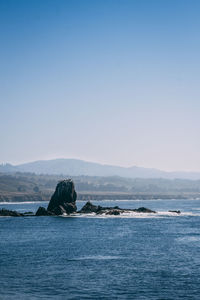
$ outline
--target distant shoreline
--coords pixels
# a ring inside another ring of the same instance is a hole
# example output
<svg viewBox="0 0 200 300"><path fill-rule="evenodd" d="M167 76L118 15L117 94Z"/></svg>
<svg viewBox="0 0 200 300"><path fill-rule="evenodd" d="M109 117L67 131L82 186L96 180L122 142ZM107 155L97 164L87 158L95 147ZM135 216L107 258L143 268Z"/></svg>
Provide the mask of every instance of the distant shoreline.
<svg viewBox="0 0 200 300"><path fill-rule="evenodd" d="M91 193L85 192L79 192L77 200L80 201L106 201L104 200L111 201L126 201L149 200L200 200L200 195L196 193L184 194L161 194L157 193L153 194L137 193L138 194L119 193L115 193L89 192ZM37 193L31 194L33 193L16 193L0 193L0 203L33 203L49 201L51 197L52 193L47 194Z"/></svg>

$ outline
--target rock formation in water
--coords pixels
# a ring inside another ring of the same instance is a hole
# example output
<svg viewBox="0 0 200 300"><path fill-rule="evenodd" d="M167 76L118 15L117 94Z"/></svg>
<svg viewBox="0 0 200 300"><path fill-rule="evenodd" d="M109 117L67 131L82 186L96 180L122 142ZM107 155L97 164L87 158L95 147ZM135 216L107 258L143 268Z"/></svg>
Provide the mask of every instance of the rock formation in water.
<svg viewBox="0 0 200 300"><path fill-rule="evenodd" d="M50 200L47 210L48 211L56 215L60 215L65 214L63 213L70 214L76 212L77 208L76 205L77 193L76 193L73 181L71 179L67 179L59 182L56 187L56 189Z"/></svg>
<svg viewBox="0 0 200 300"><path fill-rule="evenodd" d="M55 214L49 211L43 207L39 207L35 215L36 216L50 216Z"/></svg>
<svg viewBox="0 0 200 300"><path fill-rule="evenodd" d="M182 212L179 210L169 210L169 212L174 213L180 214Z"/></svg>
<svg viewBox="0 0 200 300"><path fill-rule="evenodd" d="M70 214L76 212L77 208L76 205L77 193L76 193L73 181L70 179L66 179L68 180L63 180L58 183L55 190L54 194L52 196L48 206L46 210L44 207L39 207L36 213L36 216L44 216L57 215Z"/></svg>
<svg viewBox="0 0 200 300"><path fill-rule="evenodd" d="M4 209L0 209L0 216L7 216L18 217L23 216L25 215L16 211L9 210L2 208Z"/></svg>
<svg viewBox="0 0 200 300"><path fill-rule="evenodd" d="M156 213L156 212L147 208L143 207L141 207L137 209L124 209L117 207L119 206L111 207L103 207L98 205L98 206L93 205L92 203L88 201L82 208L78 213L94 213L98 214L115 215L119 215L122 213L132 212L143 213Z"/></svg>
<svg viewBox="0 0 200 300"><path fill-rule="evenodd" d="M76 204L77 194L75 190L74 184L71 179L66 179L68 180L63 180L58 183L55 190L54 194L53 194L46 210L44 207L39 207L35 215L36 216L48 216L68 214L68 215L76 212L77 210ZM93 205L89 200L82 208L78 213L85 214L90 213L94 213L98 215L104 214L107 215L119 215L122 213L136 212L137 213L156 213L156 211L143 207L136 209L124 209L117 206L111 207L103 207L99 205ZM33 216L34 214L30 212L26 213L19 213L15 211L11 211L2 209L0 211L0 216ZM180 213L180 211L170 211L173 212Z"/></svg>
<svg viewBox="0 0 200 300"><path fill-rule="evenodd" d="M33 216L34 216L33 212L27 212L21 213L16 211L8 210L3 208L1 209L0 210L0 216L5 216L18 217Z"/></svg>

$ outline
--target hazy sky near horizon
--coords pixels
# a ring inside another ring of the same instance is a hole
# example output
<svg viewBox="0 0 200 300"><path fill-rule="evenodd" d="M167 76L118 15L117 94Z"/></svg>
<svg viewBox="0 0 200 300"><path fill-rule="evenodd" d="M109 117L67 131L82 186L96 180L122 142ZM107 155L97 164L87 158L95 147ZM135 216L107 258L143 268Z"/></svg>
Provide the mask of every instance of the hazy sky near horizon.
<svg viewBox="0 0 200 300"><path fill-rule="evenodd" d="M187 170L200 171L200 1L196 0L129 0L103 0L99 1L75 0L23 0L0 0L0 141L0 162L18 163L42 159L61 158L76 158L103 163L125 166L133 165L158 168L165 170Z"/></svg>

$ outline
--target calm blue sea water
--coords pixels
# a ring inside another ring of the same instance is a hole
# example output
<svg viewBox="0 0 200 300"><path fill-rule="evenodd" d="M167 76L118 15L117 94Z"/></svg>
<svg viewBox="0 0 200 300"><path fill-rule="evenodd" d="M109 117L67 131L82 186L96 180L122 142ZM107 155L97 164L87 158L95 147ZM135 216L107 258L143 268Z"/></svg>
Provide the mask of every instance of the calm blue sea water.
<svg viewBox="0 0 200 300"><path fill-rule="evenodd" d="M200 200L168 200L163 201L122 201L112 202L101 201L101 205L117 205L121 207L136 208L144 206L160 212L156 215L142 215L134 214L122 217L93 217L89 216L81 217L36 217L14 218L6 217L0 218L0 299L200 299ZM0 204L1 207L23 211L36 210L41 203L24 203L20 204ZM168 209L179 209L184 213L180 215L167 213ZM83 206L83 201L78 206Z"/></svg>

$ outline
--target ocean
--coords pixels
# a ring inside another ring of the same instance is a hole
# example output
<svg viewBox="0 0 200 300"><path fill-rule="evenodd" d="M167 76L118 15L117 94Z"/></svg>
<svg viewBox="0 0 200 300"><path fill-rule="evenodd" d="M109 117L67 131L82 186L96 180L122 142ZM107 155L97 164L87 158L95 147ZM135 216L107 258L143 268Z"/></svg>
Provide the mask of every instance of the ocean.
<svg viewBox="0 0 200 300"><path fill-rule="evenodd" d="M117 201L111 201L91 202L105 206L118 206L123 208L136 208L144 206L159 212L155 214L143 214L133 213L122 216L106 216L82 215L70 217L0 217L0 299L149 299L173 299L200 299L200 200L179 200ZM48 203L19 203L5 204L1 203L0 207L21 211L35 211L41 205L46 207ZM182 214L169 213L168 210L181 210ZM78 201L78 208L82 207L86 203Z"/></svg>

